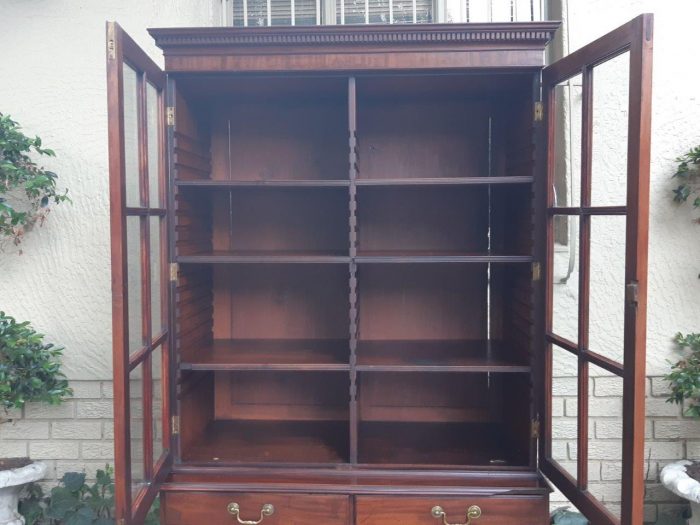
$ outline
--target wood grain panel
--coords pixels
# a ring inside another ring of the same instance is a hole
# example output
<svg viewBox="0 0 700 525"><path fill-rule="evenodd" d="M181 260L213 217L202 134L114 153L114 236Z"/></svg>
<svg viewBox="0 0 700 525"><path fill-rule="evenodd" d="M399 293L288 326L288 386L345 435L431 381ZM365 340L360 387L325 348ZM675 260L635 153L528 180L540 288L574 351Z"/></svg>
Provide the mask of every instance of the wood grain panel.
<svg viewBox="0 0 700 525"><path fill-rule="evenodd" d="M450 523L466 523L465 516L468 508L473 505L480 506L482 516L473 522L477 525L543 525L549 522L547 497L475 497L471 498L435 497L389 497L359 496L356 500L356 525L433 525L443 523L431 516L431 509L438 504L443 508Z"/></svg>
<svg viewBox="0 0 700 525"><path fill-rule="evenodd" d="M269 504L274 505L274 514L264 518L264 525L305 525L312 524L335 525L349 525L351 516L350 498L346 496L326 495L306 495L275 493L268 494L258 493L224 493L168 492L163 496L165 523L169 525L200 525L204 523L211 525L230 525L236 521L227 510L228 503L235 502L240 505L240 519L245 520L259 520L262 505Z"/></svg>

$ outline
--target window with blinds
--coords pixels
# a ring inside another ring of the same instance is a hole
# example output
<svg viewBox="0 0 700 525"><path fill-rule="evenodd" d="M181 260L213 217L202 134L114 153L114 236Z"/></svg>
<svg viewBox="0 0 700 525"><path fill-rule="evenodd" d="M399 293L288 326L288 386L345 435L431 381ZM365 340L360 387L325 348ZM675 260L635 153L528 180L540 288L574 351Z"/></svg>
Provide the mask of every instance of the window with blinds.
<svg viewBox="0 0 700 525"><path fill-rule="evenodd" d="M367 24L410 23L430 23L434 21L434 0L336 0L334 5L328 6L325 2L334 0L233 0L233 26L307 25L313 25L330 22L335 18L335 24Z"/></svg>

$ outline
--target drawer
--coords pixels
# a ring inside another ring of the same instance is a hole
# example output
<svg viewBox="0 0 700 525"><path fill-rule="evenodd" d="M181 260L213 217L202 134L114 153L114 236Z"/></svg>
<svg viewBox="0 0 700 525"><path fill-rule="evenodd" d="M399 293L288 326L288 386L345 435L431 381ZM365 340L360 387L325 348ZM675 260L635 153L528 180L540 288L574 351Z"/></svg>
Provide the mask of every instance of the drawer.
<svg viewBox="0 0 700 525"><path fill-rule="evenodd" d="M547 496L469 497L406 497L402 496L388 497L361 496L356 499L356 525L443 525L443 517L433 517L431 510L436 506L440 506L446 514L446 522L452 524L467 524L467 509L475 504L481 509L481 517L471 520L471 525L545 525L549 524L548 511L548 500Z"/></svg>
<svg viewBox="0 0 700 525"><path fill-rule="evenodd" d="M165 525L234 525L240 522L227 510L230 504L238 503L240 521L258 521L261 517L261 510L266 503L274 506L274 513L263 517L260 525L307 525L312 524L335 525L350 525L350 502L348 496L264 493L194 492L164 492L163 499Z"/></svg>

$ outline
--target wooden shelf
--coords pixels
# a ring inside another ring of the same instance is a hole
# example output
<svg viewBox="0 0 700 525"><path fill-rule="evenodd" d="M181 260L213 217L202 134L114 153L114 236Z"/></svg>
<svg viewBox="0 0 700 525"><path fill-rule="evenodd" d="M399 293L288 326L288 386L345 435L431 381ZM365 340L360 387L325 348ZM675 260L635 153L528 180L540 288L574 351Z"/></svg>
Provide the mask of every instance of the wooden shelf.
<svg viewBox="0 0 700 525"><path fill-rule="evenodd" d="M257 263L300 264L320 264L331 263L338 264L350 262L350 256L337 252L278 251L214 251L207 253L177 256L177 263L208 264L218 264L241 263L246 264Z"/></svg>
<svg viewBox="0 0 700 525"><path fill-rule="evenodd" d="M360 422L358 453L360 463L387 465L436 465L494 467L501 466L527 465L529 458L525 457L519 458L512 457L512 449L509 445L508 430L503 425L488 423L435 423L413 422L408 423Z"/></svg>
<svg viewBox="0 0 700 525"><path fill-rule="evenodd" d="M338 371L349 370L349 349L347 340L289 340L277 339L273 340L231 339L229 340L214 340L213 344L193 351L182 350L183 356L187 356L180 365L181 370L234 370L324 371Z"/></svg>
<svg viewBox="0 0 700 525"><path fill-rule="evenodd" d="M482 341L405 341L388 340L384 341L359 341L357 352L357 370L363 372L425 372L528 373L532 370L529 365L507 358L508 353L501 343Z"/></svg>
<svg viewBox="0 0 700 525"><path fill-rule="evenodd" d="M225 463L343 463L348 461L349 441L349 427L347 421L315 421L311 422L293 421L230 421L223 420L210 422L203 433L202 438L183 451L183 460L188 462Z"/></svg>
<svg viewBox="0 0 700 525"><path fill-rule="evenodd" d="M357 186L452 186L475 185L516 184L529 184L534 181L534 177L530 176L494 176L492 177L438 177L416 178L382 178L368 179L359 178L355 181Z"/></svg>
<svg viewBox="0 0 700 525"><path fill-rule="evenodd" d="M530 263L534 260L532 256L528 255L499 255L483 253L471 253L428 251L376 251L358 251L354 260L358 263Z"/></svg>
<svg viewBox="0 0 700 525"><path fill-rule="evenodd" d="M288 179L284 180L181 180L175 182L176 186L190 188L232 189L239 188L263 188L267 187L278 188L300 188L349 187L350 181L346 179L301 179L299 180Z"/></svg>

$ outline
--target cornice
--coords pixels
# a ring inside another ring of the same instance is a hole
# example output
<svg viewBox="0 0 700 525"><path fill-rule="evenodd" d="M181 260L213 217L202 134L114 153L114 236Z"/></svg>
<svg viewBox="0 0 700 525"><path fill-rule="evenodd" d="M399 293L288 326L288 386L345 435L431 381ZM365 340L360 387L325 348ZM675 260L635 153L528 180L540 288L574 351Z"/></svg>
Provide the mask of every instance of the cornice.
<svg viewBox="0 0 700 525"><path fill-rule="evenodd" d="M158 46L165 50L177 47L249 47L282 46L333 46L418 45L435 44L448 45L514 43L522 45L543 46L550 40L559 26L559 22L519 22L514 23L456 24L419 24L385 25L285 27L211 28L164 28L148 29Z"/></svg>

